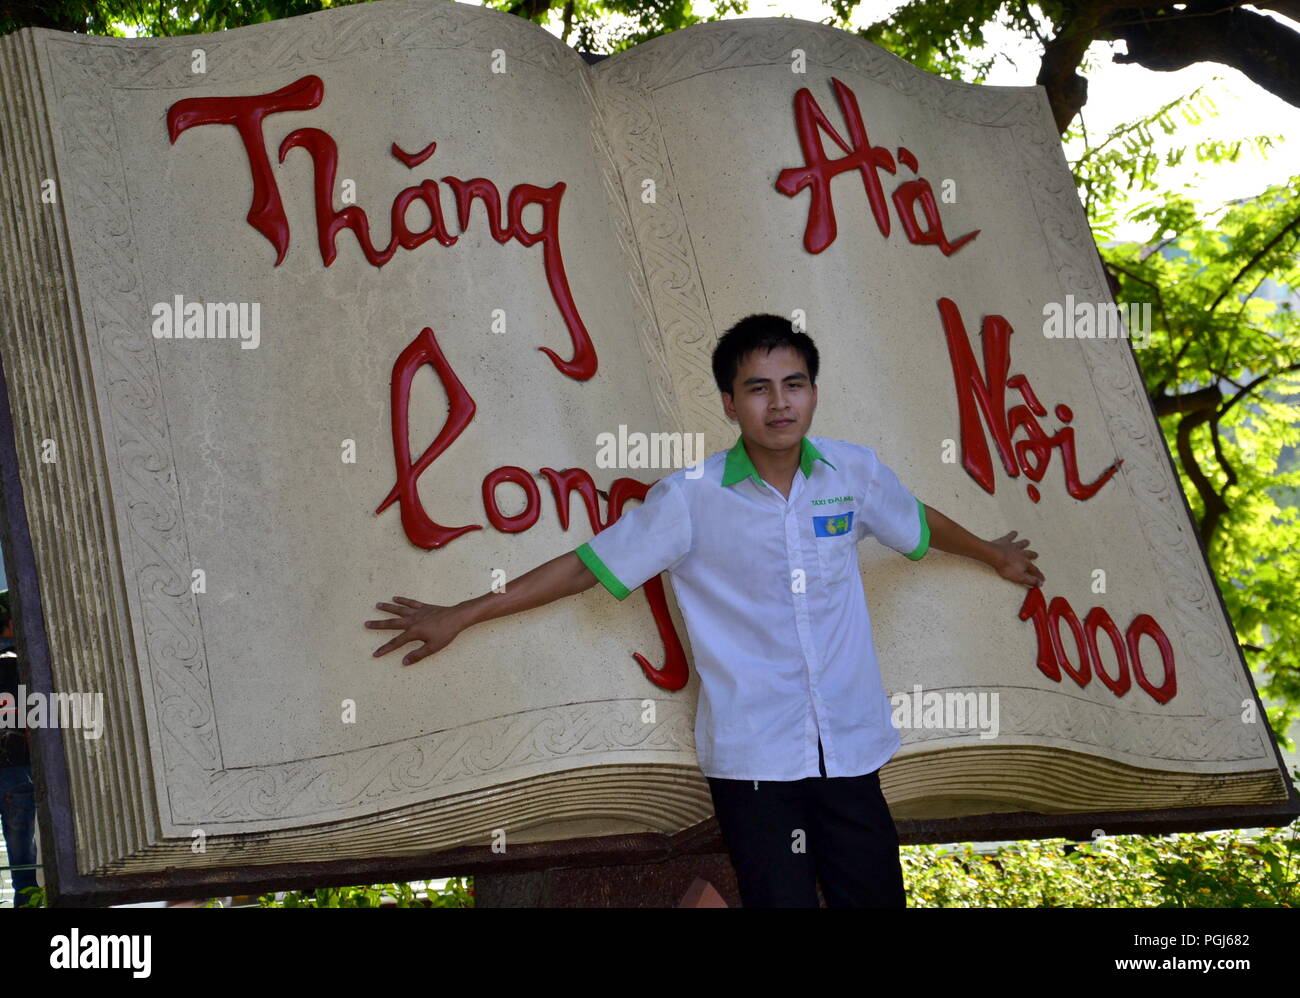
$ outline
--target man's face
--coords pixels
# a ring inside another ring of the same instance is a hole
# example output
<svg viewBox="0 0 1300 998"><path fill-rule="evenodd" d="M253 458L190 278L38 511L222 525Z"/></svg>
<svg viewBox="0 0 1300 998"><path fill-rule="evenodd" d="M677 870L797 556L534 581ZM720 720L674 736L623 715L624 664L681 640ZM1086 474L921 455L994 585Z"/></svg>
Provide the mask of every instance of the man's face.
<svg viewBox="0 0 1300 998"><path fill-rule="evenodd" d="M797 445L810 427L816 406L817 390L811 383L803 356L792 347L781 347L770 350L760 349L752 352L741 361L733 386L734 394L722 394L727 417L738 420L745 439L767 449L782 450Z"/></svg>

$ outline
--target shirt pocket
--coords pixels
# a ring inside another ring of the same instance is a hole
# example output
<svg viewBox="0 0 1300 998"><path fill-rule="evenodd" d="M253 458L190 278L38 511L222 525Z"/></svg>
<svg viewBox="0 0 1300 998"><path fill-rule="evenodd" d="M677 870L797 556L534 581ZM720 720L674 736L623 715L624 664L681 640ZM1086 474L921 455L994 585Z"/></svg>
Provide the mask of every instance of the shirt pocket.
<svg viewBox="0 0 1300 998"><path fill-rule="evenodd" d="M817 560L823 581L829 585L842 585L851 579L857 570L857 549L855 524L851 521L856 520L856 511L845 510L838 513L837 517L852 517L847 524L833 520L823 525L821 534L814 525L813 543L817 553Z"/></svg>

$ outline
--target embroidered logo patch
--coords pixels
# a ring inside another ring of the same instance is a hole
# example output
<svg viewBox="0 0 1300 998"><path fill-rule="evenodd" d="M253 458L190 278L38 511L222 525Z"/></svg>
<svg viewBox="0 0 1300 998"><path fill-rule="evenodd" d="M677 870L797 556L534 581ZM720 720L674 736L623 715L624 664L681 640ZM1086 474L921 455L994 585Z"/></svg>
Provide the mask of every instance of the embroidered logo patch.
<svg viewBox="0 0 1300 998"><path fill-rule="evenodd" d="M819 537L838 536L849 532L852 527L854 512L850 511L844 514L812 517L815 535Z"/></svg>

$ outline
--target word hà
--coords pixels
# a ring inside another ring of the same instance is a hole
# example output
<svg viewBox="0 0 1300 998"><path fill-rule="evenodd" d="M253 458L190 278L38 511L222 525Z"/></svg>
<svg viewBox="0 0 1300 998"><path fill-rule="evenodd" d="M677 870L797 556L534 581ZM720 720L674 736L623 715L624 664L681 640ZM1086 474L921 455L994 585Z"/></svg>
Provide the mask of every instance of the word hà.
<svg viewBox="0 0 1300 998"><path fill-rule="evenodd" d="M1088 339L1131 338L1138 349L1144 347L1151 336L1152 303L1130 303L1123 305L1111 303L1075 302L1073 295L1066 294L1064 303L1049 302L1043 306L1043 335L1050 339Z"/></svg>
<svg viewBox="0 0 1300 998"><path fill-rule="evenodd" d="M831 193L831 180L842 172L859 171L875 222L883 238L890 236L891 220L879 171L896 174L898 166L888 149L870 144L855 93L838 79L831 78L837 99L845 119L850 143L840 137L808 88L799 89L794 98L795 122L805 166L781 170L775 185L777 190L791 198L808 186L812 198L803 243L809 253L819 254L836 240L837 225ZM935 245L948 257L978 236L978 228L951 241L945 235L931 184L920 176L897 185L890 198L907 239L915 245ZM919 161L907 147L898 146L898 163L919 175ZM820 136L823 130L847 155L833 160L828 158ZM926 222L924 229L918 223L915 212L919 205Z"/></svg>
<svg viewBox="0 0 1300 998"><path fill-rule="evenodd" d="M206 302L184 302L182 295L175 295L173 303L161 302L154 305L150 313L155 317L151 330L155 339L240 339L242 349L256 349L260 342L260 303Z"/></svg>
<svg viewBox="0 0 1300 998"><path fill-rule="evenodd" d="M999 730L999 693L986 691L924 690L920 684L915 684L910 693L898 693L891 695L892 721L896 729L924 729L957 731L975 729L980 731L979 738L988 739L997 737Z"/></svg>
<svg viewBox="0 0 1300 998"><path fill-rule="evenodd" d="M657 432L647 433L638 431L628 432L625 424L620 424L617 435L607 432L598 434L596 438L597 447L596 466L600 468L687 468L686 478L697 479L703 474L702 463L705 457L704 433Z"/></svg>

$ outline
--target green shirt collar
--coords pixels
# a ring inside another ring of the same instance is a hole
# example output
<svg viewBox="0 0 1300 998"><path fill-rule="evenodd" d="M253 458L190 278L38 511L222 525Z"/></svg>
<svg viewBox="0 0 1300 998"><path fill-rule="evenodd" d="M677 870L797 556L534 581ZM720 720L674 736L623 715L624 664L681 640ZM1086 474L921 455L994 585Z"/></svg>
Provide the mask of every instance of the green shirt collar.
<svg viewBox="0 0 1300 998"><path fill-rule="evenodd" d="M757 485L762 486L762 482L744 446L742 434L727 454L722 481L722 486L729 486L748 477L752 478ZM810 477L814 460L821 460L834 469L835 467L811 442L805 435L801 440L800 467L806 478Z"/></svg>

